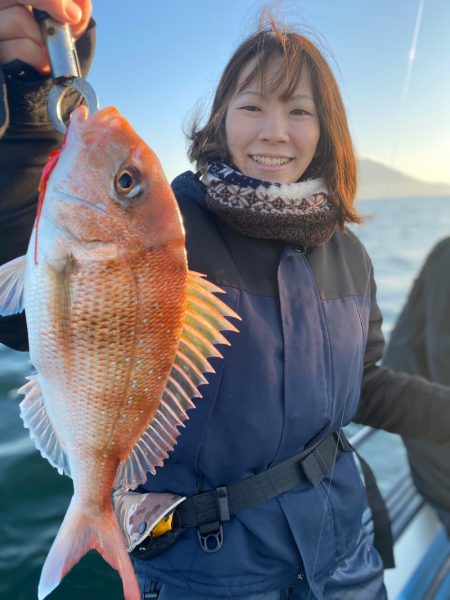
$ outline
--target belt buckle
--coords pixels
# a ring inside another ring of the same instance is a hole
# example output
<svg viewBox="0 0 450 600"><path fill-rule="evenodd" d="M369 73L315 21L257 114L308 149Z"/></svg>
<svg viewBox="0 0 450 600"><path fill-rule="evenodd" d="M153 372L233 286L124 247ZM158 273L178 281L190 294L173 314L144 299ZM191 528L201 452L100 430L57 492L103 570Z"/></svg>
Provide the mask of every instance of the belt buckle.
<svg viewBox="0 0 450 600"><path fill-rule="evenodd" d="M218 521L199 526L197 531L198 539L203 550L208 553L214 553L220 550L223 545L223 531L222 524Z"/></svg>

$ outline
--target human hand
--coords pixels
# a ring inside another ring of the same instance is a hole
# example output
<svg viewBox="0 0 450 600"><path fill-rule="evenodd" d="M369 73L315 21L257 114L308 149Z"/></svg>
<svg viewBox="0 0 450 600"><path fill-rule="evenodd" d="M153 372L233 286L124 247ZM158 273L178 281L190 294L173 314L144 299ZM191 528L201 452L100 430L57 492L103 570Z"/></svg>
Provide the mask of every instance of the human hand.
<svg viewBox="0 0 450 600"><path fill-rule="evenodd" d="M78 39L85 31L89 22L92 11L92 4L90 0L0 0L0 64L5 64L16 59L20 60L30 65L43 74L50 74L50 66L44 42L39 25L30 11L34 8L46 11L55 19L63 23L69 24L74 38Z"/></svg>

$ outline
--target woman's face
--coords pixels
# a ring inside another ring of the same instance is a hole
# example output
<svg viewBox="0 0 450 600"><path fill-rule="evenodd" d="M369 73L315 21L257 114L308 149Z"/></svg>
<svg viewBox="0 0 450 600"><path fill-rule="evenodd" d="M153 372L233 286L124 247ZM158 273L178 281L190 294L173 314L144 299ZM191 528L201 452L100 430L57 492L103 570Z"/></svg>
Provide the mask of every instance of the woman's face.
<svg viewBox="0 0 450 600"><path fill-rule="evenodd" d="M235 93L230 102L225 121L228 151L235 166L244 174L257 179L280 183L290 183L298 181L309 165L315 154L320 135L320 126L311 85L309 70L305 65L299 84L291 97L286 101L280 99L276 93L268 90L261 92L257 79L247 87ZM281 59L276 58L270 62L264 80L269 83L275 79L281 67ZM242 72L238 84L243 81L253 68L255 62L251 62Z"/></svg>

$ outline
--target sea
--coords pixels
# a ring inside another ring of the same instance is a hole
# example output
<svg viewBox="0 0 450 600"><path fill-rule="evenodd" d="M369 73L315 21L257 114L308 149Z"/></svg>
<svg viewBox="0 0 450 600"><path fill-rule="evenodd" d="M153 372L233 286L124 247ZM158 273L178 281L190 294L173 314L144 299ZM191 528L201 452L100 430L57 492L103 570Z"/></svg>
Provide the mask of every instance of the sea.
<svg viewBox="0 0 450 600"><path fill-rule="evenodd" d="M49 549L61 523L72 494L71 480L58 474L36 451L19 417L17 391L32 368L27 354L13 351L0 344L0 600L36 600L39 575ZM365 224L352 227L365 245L373 261L378 290L378 301L384 316L383 330L387 338L404 303L412 283L426 256L437 241L450 235L450 197L409 198L363 200L358 203L359 210L365 217ZM94 552L90 552L68 575L57 589L49 596L49 600L123 600L121 581L117 573ZM390 480L405 466L405 453L397 436L381 432L376 434L363 453L374 468L382 488L387 490Z"/></svg>

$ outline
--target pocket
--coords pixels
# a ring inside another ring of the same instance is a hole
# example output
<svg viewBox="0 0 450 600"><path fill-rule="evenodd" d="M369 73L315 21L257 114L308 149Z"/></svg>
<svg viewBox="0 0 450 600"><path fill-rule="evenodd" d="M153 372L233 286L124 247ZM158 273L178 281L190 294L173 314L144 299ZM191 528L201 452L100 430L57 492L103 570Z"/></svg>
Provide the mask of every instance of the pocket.
<svg viewBox="0 0 450 600"><path fill-rule="evenodd" d="M353 600L358 597L367 600L386 600L387 596L383 580L383 564L379 555L373 546L372 539L362 530L352 554L342 561L326 584L324 590L324 600Z"/></svg>

